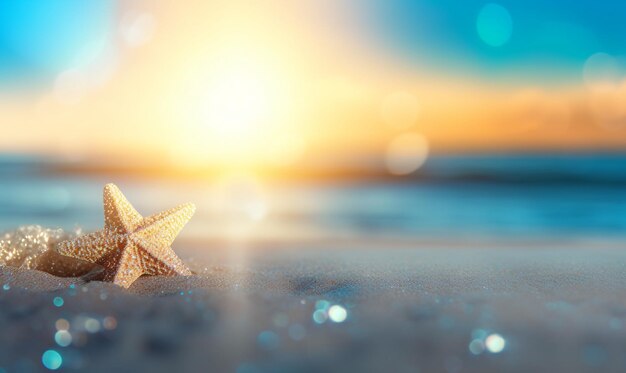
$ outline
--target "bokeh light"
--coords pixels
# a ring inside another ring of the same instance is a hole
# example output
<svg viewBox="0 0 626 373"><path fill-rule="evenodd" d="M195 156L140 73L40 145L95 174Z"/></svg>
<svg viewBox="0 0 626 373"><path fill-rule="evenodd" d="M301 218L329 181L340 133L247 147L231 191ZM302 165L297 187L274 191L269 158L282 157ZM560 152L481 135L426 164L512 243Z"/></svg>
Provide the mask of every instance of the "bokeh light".
<svg viewBox="0 0 626 373"><path fill-rule="evenodd" d="M488 351L492 353L499 353L503 351L506 346L506 340L499 334L490 334L485 340L485 345Z"/></svg>
<svg viewBox="0 0 626 373"><path fill-rule="evenodd" d="M414 132L409 132L401 135L397 137L388 145L386 159L386 164L388 172L394 175L406 175L414 172L424 164L428 156L429 147L426 139L421 135Z"/></svg>
<svg viewBox="0 0 626 373"><path fill-rule="evenodd" d="M61 297L58 296L53 298L53 302L54 306L58 307L62 307L64 304L64 299Z"/></svg>
<svg viewBox="0 0 626 373"><path fill-rule="evenodd" d="M343 307L339 305L334 305L329 308L328 312L328 316L331 321L337 323L341 323L345 321L348 315L347 310Z"/></svg>
<svg viewBox="0 0 626 373"><path fill-rule="evenodd" d="M70 326L70 324L67 319L60 318L55 322L55 326L58 331L62 331L65 330L65 331L69 330Z"/></svg>
<svg viewBox="0 0 626 373"><path fill-rule="evenodd" d="M117 320L115 317L111 316L108 316L103 319L102 325L105 329L110 330L117 328Z"/></svg>
<svg viewBox="0 0 626 373"><path fill-rule="evenodd" d="M481 354L484 351L485 347L484 342L480 339L473 339L469 344L468 348L472 354L477 355Z"/></svg>
<svg viewBox="0 0 626 373"><path fill-rule="evenodd" d="M507 9L500 5L495 3L490 3L483 6L477 17L476 24L476 28L479 36L483 42L492 47L500 47L507 43L511 37L513 29L513 24L512 19Z"/></svg>
<svg viewBox="0 0 626 373"><path fill-rule="evenodd" d="M615 84L618 80L620 76L620 69L617 60L612 56L606 53L596 53L592 55L585 61L583 69L583 77L585 82L589 87L593 87L599 85Z"/></svg>
<svg viewBox="0 0 626 373"><path fill-rule="evenodd" d="M63 361L62 355L55 350L46 350L42 355L42 363L44 367L50 370L55 370L59 369L62 365Z"/></svg>
<svg viewBox="0 0 626 373"><path fill-rule="evenodd" d="M66 330L59 330L55 333L54 337L55 341L58 345L62 347L66 347L70 345L72 341L72 335Z"/></svg>
<svg viewBox="0 0 626 373"><path fill-rule="evenodd" d="M328 318L328 315L326 311L321 309L318 309L314 311L312 317L314 322L318 324L322 324L326 322Z"/></svg>
<svg viewBox="0 0 626 373"><path fill-rule="evenodd" d="M100 321L94 318L89 317L85 319L84 323L84 327L87 332L92 333L96 333L101 330L101 326Z"/></svg>

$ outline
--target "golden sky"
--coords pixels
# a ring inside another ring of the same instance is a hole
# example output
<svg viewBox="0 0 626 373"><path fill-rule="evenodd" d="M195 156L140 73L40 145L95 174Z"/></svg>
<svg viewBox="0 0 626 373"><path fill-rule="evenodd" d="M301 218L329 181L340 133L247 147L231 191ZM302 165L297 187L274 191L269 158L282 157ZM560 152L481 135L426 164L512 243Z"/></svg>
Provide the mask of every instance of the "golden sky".
<svg viewBox="0 0 626 373"><path fill-rule="evenodd" d="M613 149L626 145L626 134L622 124L626 119L626 85L617 80L562 84L493 80L487 75L466 75L405 64L355 37L355 31L318 10L315 15L309 3L283 1L261 2L193 1L164 1L154 2L142 1L119 5L112 18L109 33L78 51L84 62L59 71L47 85L27 94L5 89L0 97L0 149L5 152L30 152L78 158L149 159L176 164L250 164L293 165L305 158L346 158L370 155L487 151Z"/></svg>

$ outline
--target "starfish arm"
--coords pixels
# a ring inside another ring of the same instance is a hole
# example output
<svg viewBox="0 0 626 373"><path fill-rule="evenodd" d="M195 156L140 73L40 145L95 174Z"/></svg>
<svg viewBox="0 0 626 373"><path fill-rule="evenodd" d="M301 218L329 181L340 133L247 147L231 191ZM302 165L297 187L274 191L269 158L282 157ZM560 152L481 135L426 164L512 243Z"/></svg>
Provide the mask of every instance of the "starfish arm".
<svg viewBox="0 0 626 373"><path fill-rule="evenodd" d="M126 233L136 230L143 218L132 206L121 192L118 187L110 183L105 185L103 192L104 211L105 219L105 228L120 233Z"/></svg>
<svg viewBox="0 0 626 373"><path fill-rule="evenodd" d="M102 230L80 236L72 240L62 242L56 245L56 251L60 254L93 263L98 262L111 251L117 249L121 239L118 235L112 235L106 230Z"/></svg>
<svg viewBox="0 0 626 373"><path fill-rule="evenodd" d="M132 234L142 241L149 241L153 243L150 247L154 246L159 247L167 247L171 245L178 234L190 219L195 211L195 205L188 203L160 213L156 214L144 219L138 229Z"/></svg>
<svg viewBox="0 0 626 373"><path fill-rule="evenodd" d="M59 254L96 264L102 267L102 279L125 288L130 287L135 280L144 274L155 275L191 275L192 273L170 247L176 236L195 212L195 205L185 204L144 219L130 204L115 185L107 184L104 189L105 228L100 231L78 237L72 240L59 243L55 249Z"/></svg>
<svg viewBox="0 0 626 373"><path fill-rule="evenodd" d="M143 274L140 257L139 257L136 245L130 243L122 250L116 250L102 260L101 264L105 269L103 279L104 281L108 281L125 288L129 288L135 280Z"/></svg>
<svg viewBox="0 0 626 373"><path fill-rule="evenodd" d="M69 276L76 277L84 275L95 269L96 265L92 263L59 254L55 249L50 249L37 257L31 264L31 268L49 273L56 276L65 277Z"/></svg>
<svg viewBox="0 0 626 373"><path fill-rule="evenodd" d="M147 250L138 245L138 251L140 255L142 267L144 273L150 275L175 276L177 275L188 276L192 274L188 268L169 246L158 250L154 248ZM155 251L158 255L154 255Z"/></svg>

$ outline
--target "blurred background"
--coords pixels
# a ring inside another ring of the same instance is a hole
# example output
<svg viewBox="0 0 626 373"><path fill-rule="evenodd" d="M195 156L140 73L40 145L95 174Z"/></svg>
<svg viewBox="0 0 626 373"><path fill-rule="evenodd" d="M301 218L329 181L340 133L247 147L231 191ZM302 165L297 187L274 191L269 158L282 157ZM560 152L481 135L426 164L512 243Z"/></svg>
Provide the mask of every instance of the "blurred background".
<svg viewBox="0 0 626 373"><path fill-rule="evenodd" d="M224 1L0 0L0 229L7 230L26 223L93 230L102 226L101 188L105 182L116 182L141 213L148 214L188 201L197 203L198 212L180 239L202 243L225 242L245 245L340 242L473 243L558 240L609 241L626 237L626 75L625 2L580 0L576 2L409 0Z"/></svg>

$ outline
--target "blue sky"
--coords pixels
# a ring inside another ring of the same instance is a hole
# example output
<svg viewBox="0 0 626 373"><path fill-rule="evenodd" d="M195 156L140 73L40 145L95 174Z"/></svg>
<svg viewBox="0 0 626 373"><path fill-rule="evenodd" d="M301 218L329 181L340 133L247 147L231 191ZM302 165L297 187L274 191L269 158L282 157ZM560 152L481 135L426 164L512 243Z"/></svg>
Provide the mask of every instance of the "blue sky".
<svg viewBox="0 0 626 373"><path fill-rule="evenodd" d="M8 84L15 81L35 83L42 80L50 79L59 72L79 63L81 51L94 40L105 39L110 36L116 2L111 0L90 0L86 1L70 0L0 0L0 84Z"/></svg>
<svg viewBox="0 0 626 373"><path fill-rule="evenodd" d="M589 0L567 1L524 0L491 2L474 0L334 0L323 3L330 12L316 13L324 17L339 13L348 15L337 32L344 31L356 36L362 44L384 58L415 69L430 68L452 75L466 75L495 80L578 83L581 79L581 70L587 58L595 53L605 52L619 59L626 55L626 1L600 1ZM49 79L63 69L71 68L87 43L111 37L114 25L117 2L112 0L91 0L87 1L65 0L0 0L0 85L12 80L26 80ZM487 29L487 40L480 32Z"/></svg>
<svg viewBox="0 0 626 373"><path fill-rule="evenodd" d="M510 39L502 45L494 46L482 40L476 27L480 12L491 2L472 0L384 0L364 0L350 3L361 32L367 36L367 41L392 58L417 66L430 66L456 73L487 75L494 77L519 74L521 79L533 79L539 81L580 81L582 67L586 59L594 53L603 52L619 57L626 54L626 1L546 1L532 0L495 2L510 15L511 25Z"/></svg>

